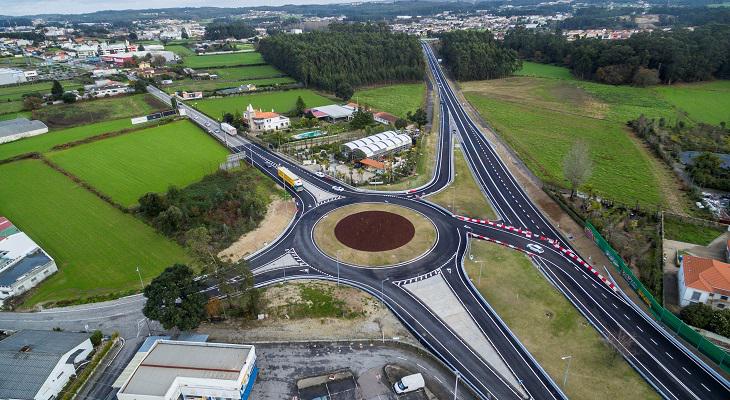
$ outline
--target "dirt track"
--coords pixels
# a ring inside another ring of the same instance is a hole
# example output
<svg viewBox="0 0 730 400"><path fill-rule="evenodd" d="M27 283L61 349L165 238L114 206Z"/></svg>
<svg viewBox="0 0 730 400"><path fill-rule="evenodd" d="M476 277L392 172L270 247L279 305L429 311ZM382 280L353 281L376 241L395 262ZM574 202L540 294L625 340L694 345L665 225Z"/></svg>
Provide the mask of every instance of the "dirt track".
<svg viewBox="0 0 730 400"><path fill-rule="evenodd" d="M415 226L406 218L394 213L383 211L364 211L349 215L338 222L334 230L336 238L345 245L356 250L372 252L389 251L400 247L411 241L415 234Z"/></svg>

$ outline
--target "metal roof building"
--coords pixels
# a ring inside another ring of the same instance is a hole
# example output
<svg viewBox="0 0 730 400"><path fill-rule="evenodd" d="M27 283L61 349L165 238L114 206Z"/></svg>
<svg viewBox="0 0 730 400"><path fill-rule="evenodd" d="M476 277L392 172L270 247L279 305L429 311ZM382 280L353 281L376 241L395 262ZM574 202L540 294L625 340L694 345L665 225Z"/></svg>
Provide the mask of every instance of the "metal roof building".
<svg viewBox="0 0 730 400"><path fill-rule="evenodd" d="M57 396L71 377L75 374L75 364L85 360L92 350L92 345L89 339L89 334L79 333L31 330L22 330L5 339L0 342L0 395L0 399L46 400Z"/></svg>
<svg viewBox="0 0 730 400"><path fill-rule="evenodd" d="M366 158L375 158L400 151L409 148L412 144L411 138L407 135L398 133L392 130L384 132L342 144L342 152L347 156L353 159L358 160Z"/></svg>
<svg viewBox="0 0 730 400"><path fill-rule="evenodd" d="M36 120L29 120L26 118L17 118L12 120L0 121L0 143L10 142L18 139L42 134L48 132L48 127L43 122Z"/></svg>

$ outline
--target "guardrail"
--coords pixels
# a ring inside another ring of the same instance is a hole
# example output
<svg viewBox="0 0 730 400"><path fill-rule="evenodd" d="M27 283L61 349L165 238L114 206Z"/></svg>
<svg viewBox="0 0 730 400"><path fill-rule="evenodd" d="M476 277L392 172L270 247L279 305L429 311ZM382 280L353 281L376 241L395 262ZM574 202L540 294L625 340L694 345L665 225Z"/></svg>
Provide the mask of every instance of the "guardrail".
<svg viewBox="0 0 730 400"><path fill-rule="evenodd" d="M648 306L653 316L695 348L714 362L726 372L730 374L730 354L705 338L660 304L634 274L631 269L589 221L585 222L585 233L591 237L599 248L604 252L615 268L627 282L635 292Z"/></svg>

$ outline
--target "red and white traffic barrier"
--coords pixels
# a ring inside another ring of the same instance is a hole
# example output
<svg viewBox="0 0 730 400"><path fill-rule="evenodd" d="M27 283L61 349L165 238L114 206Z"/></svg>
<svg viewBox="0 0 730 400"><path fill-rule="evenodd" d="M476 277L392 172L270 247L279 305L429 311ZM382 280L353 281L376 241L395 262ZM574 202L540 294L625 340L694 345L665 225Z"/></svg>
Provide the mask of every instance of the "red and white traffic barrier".
<svg viewBox="0 0 730 400"><path fill-rule="evenodd" d="M533 235L531 231L524 229L492 221L489 220L472 218L458 215L454 215L454 217L462 221L486 225L509 231L518 233L524 235L529 238L532 238Z"/></svg>
<svg viewBox="0 0 730 400"><path fill-rule="evenodd" d="M476 234L469 232L468 235L481 240L487 241L507 247L511 249L519 251L524 253L530 257L535 256L535 254L524 249L515 246L510 244L505 243L499 240L487 237L487 236Z"/></svg>
<svg viewBox="0 0 730 400"><path fill-rule="evenodd" d="M548 238L540 235L540 240L549 242L553 247L557 249L567 257L570 258L589 270L589 271L595 275L605 284L610 287L613 291L617 292L618 291L614 283L605 277L591 265L583 260L576 254L572 251L560 245L558 241L553 239Z"/></svg>

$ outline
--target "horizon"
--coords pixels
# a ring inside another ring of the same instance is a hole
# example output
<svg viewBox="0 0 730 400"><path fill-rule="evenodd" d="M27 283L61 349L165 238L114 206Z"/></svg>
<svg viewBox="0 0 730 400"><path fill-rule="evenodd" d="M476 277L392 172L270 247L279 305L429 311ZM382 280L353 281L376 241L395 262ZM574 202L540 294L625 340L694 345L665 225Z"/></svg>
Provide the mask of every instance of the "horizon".
<svg viewBox="0 0 730 400"><path fill-rule="evenodd" d="M342 0L249 0L245 1L237 0L129 0L123 3L109 0L79 0L72 2L65 0L46 0L34 1L0 0L1 15L15 17L49 14L76 15L104 11L113 11L159 9L194 8L210 7L227 8L296 5L341 4L351 3L354 1ZM376 0L360 0L357 2L371 2Z"/></svg>

